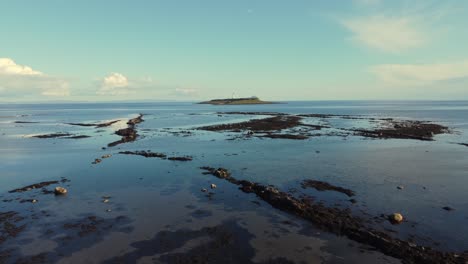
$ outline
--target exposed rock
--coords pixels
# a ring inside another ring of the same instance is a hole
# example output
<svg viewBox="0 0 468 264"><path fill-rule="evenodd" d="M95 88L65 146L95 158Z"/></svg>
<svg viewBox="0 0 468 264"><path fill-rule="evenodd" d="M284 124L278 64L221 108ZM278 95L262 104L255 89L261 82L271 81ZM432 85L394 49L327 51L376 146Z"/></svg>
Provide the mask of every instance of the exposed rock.
<svg viewBox="0 0 468 264"><path fill-rule="evenodd" d="M212 184L210 185L211 189L214 189L218 187L214 184Z"/></svg>
<svg viewBox="0 0 468 264"><path fill-rule="evenodd" d="M52 134L36 135L32 137L45 139L48 138L53 138L64 137L73 136L72 134L66 133L52 133Z"/></svg>
<svg viewBox="0 0 468 264"><path fill-rule="evenodd" d="M263 131L270 131L281 130L298 126L300 123L301 118L297 116L293 116L281 115L267 118L259 119L255 119L244 122L238 123L226 124L207 126L198 128L199 130L218 131L233 131L246 130L254 132Z"/></svg>
<svg viewBox="0 0 468 264"><path fill-rule="evenodd" d="M138 117L131 119L127 122L128 127L123 129L118 130L114 133L121 136L121 139L117 141L108 144L108 147L111 147L124 143L135 141L138 136L136 129L136 125L144 121L142 118L144 114L140 114Z"/></svg>
<svg viewBox="0 0 468 264"><path fill-rule="evenodd" d="M399 213L393 213L393 214L389 216L389 221L393 224L398 224L402 223L404 219L402 215Z"/></svg>
<svg viewBox="0 0 468 264"><path fill-rule="evenodd" d="M126 123L130 126L135 126L135 125L143 122L144 121L142 117L143 117L143 114L138 114L140 115L135 118L131 119Z"/></svg>
<svg viewBox="0 0 468 264"><path fill-rule="evenodd" d="M111 154L107 154L105 155L104 155L100 158L104 159L112 157L112 155Z"/></svg>
<svg viewBox="0 0 468 264"><path fill-rule="evenodd" d="M47 182L42 182L30 185L20 188L9 191L9 193L13 193L22 192L30 191L30 190L42 188L50 185L59 183L59 181L45 181Z"/></svg>
<svg viewBox="0 0 468 264"><path fill-rule="evenodd" d="M421 121L411 121L413 120L401 121L392 120L388 121L387 128L378 128L374 130L353 130L357 133L355 134L366 137L379 138L388 138L411 139L424 140L428 141L433 140L433 135L448 133L449 131L448 127L437 124L430 123Z"/></svg>
<svg viewBox="0 0 468 264"><path fill-rule="evenodd" d="M84 135L75 135L68 133L53 133L51 134L38 135L32 136L32 137L44 139L51 138L56 138L73 139L79 139L88 138L92 136Z"/></svg>
<svg viewBox="0 0 468 264"><path fill-rule="evenodd" d="M168 160L177 161L192 161L193 159L192 157L188 156L184 156L180 157L169 157Z"/></svg>
<svg viewBox="0 0 468 264"><path fill-rule="evenodd" d="M69 125L81 126L90 127L94 127L98 128L107 127L115 123L121 121L119 120L113 120L115 121L111 121L102 123L95 124L97 123L66 123Z"/></svg>
<svg viewBox="0 0 468 264"><path fill-rule="evenodd" d="M92 136L84 135L73 135L75 136L63 137L66 139L80 139L89 138Z"/></svg>
<svg viewBox="0 0 468 264"><path fill-rule="evenodd" d="M149 158L152 157L160 158L164 159L168 156L164 155L166 154L154 152L148 151L121 151L123 152L119 152L119 154L132 155L137 155Z"/></svg>
<svg viewBox="0 0 468 264"><path fill-rule="evenodd" d="M13 123L22 124L26 124L39 123L39 122L25 121L16 121Z"/></svg>
<svg viewBox="0 0 468 264"><path fill-rule="evenodd" d="M67 194L67 189L66 189L62 187L57 187L54 189L54 193L57 195L63 195Z"/></svg>

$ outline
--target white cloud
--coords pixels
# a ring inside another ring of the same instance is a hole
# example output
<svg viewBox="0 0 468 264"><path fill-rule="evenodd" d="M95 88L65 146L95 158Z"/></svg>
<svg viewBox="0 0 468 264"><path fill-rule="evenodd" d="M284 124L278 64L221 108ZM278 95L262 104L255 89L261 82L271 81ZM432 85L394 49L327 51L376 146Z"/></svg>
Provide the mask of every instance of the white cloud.
<svg viewBox="0 0 468 264"><path fill-rule="evenodd" d="M344 26L353 33L352 39L357 42L372 48L387 52L397 53L421 46L426 42L426 36L415 20L408 17L393 17L382 15L376 15L374 16L354 18L341 21Z"/></svg>
<svg viewBox="0 0 468 264"><path fill-rule="evenodd" d="M95 93L99 95L104 95L119 96L126 95L135 94L139 92L149 92L155 88L155 86L151 77L147 77L138 79L129 78L123 74L114 72L105 77L99 81L99 88Z"/></svg>
<svg viewBox="0 0 468 264"><path fill-rule="evenodd" d="M22 95L33 96L37 95L50 96L67 96L70 94L68 82L62 79L47 75L28 66L16 64L11 58L0 58L0 84L2 88L0 91L0 96L15 96Z"/></svg>
<svg viewBox="0 0 468 264"><path fill-rule="evenodd" d="M378 78L386 84L396 86L419 86L428 85L443 81L449 81L468 77L468 60L464 61L451 63L423 64L386 64L374 66L370 69Z"/></svg>
<svg viewBox="0 0 468 264"><path fill-rule="evenodd" d="M3 75L43 75L43 73L38 71L33 70L31 67L19 65L15 63L12 59L8 58L0 58L0 74Z"/></svg>
<svg viewBox="0 0 468 264"><path fill-rule="evenodd" d="M97 92L97 94L102 95L123 95L131 93L130 84L128 78L122 74L118 73L112 73L105 77L104 77L101 83L100 88Z"/></svg>
<svg viewBox="0 0 468 264"><path fill-rule="evenodd" d="M115 88L126 87L128 87L129 84L128 79L127 77L119 73L113 73L108 76L104 78L103 82L103 86Z"/></svg>

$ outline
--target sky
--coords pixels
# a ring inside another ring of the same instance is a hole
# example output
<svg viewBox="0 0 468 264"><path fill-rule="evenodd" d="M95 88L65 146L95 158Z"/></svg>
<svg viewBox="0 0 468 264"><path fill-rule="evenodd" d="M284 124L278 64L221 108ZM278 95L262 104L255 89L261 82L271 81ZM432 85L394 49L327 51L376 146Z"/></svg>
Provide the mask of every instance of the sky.
<svg viewBox="0 0 468 264"><path fill-rule="evenodd" d="M40 0L0 0L0 98L1 102L160 100L192 101L220 98L256 96L268 100L468 100L468 0L344 0L340 1L320 0L198 0L131 0Z"/></svg>

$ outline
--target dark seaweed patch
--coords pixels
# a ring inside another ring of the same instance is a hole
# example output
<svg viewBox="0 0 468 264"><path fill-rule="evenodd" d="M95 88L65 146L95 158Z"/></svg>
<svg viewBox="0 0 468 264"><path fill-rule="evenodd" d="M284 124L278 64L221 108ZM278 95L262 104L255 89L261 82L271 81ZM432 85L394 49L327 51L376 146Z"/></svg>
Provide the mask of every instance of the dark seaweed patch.
<svg viewBox="0 0 468 264"><path fill-rule="evenodd" d="M334 191L342 193L350 197L354 196L355 195L354 191L345 188L332 185L326 182L313 180L304 180L301 184L302 188L313 188L319 191Z"/></svg>

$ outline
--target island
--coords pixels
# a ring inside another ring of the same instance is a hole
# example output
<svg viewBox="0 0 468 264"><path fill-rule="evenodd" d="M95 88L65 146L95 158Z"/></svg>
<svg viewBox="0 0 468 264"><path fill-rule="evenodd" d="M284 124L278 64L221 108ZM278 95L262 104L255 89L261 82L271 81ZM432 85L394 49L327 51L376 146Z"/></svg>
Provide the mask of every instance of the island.
<svg viewBox="0 0 468 264"><path fill-rule="evenodd" d="M243 98L239 98L219 99L215 99L208 101L200 102L199 104L223 105L236 105L257 104L274 104L278 102L261 101L258 97L252 96L254 97Z"/></svg>

